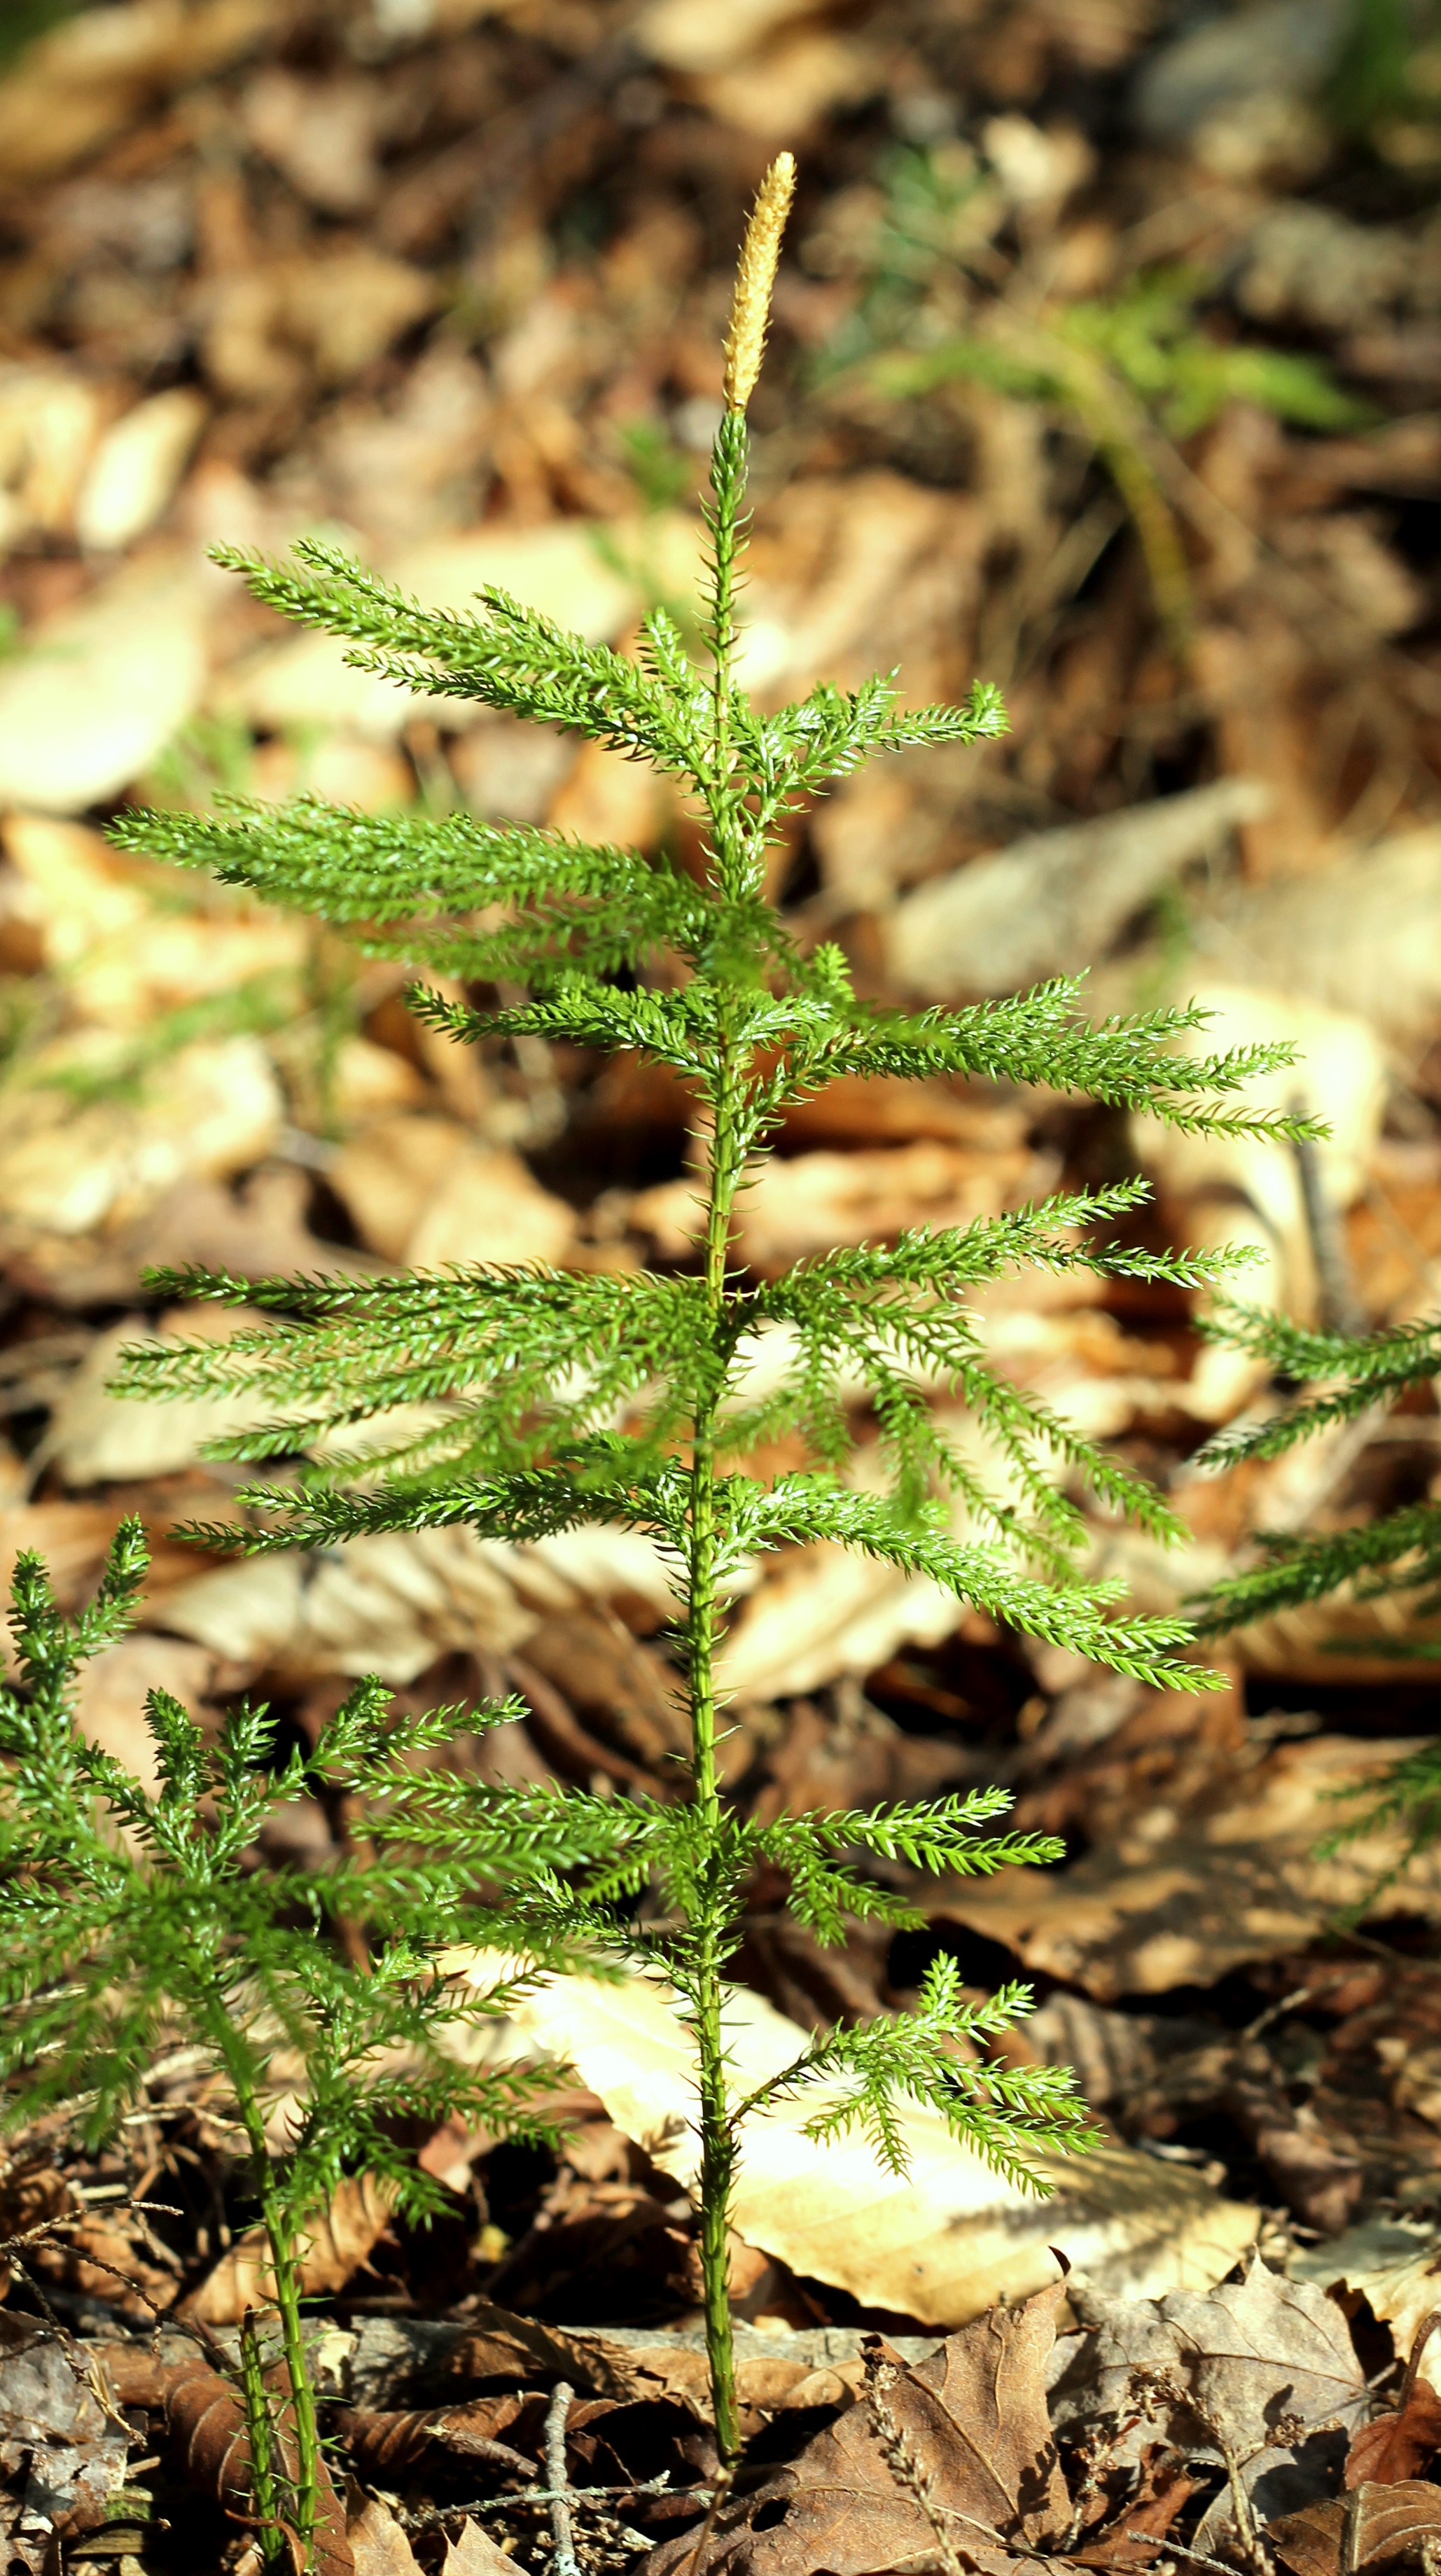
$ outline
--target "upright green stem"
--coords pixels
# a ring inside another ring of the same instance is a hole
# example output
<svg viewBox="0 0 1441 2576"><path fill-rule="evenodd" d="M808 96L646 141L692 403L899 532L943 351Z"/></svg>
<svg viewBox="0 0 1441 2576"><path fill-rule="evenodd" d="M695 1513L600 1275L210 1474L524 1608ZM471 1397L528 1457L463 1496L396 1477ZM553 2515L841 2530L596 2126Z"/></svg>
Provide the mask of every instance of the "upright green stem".
<svg viewBox="0 0 1441 2576"><path fill-rule="evenodd" d="M722 1037L712 1090L712 1129L704 1272L709 1346L716 1361L697 1400L693 1430L687 1620L694 1800L708 1857L700 1874L701 1900L693 1927L692 1992L698 2055L702 2285L716 2437L723 2477L731 2471L741 2448L728 2277L728 2223L735 2154L721 2017L729 1906L716 1752L717 1713L714 1668L719 1602L716 1497L716 1431L727 1330L727 1252L738 1170L735 1133L742 1075L733 1050ZM711 641L714 663L711 787L707 795L717 874L726 891L733 891L743 857L740 812L731 780L733 755L729 739L734 567L746 448L744 417L730 412L723 420L713 460L715 579Z"/></svg>
<svg viewBox="0 0 1441 2576"><path fill-rule="evenodd" d="M311 2569L320 2494L320 2445L315 2403L302 2336L300 2280L292 2229L274 2179L262 2112L247 2049L221 2000L214 2001L205 2016L227 2072L249 2147L263 2223L269 2247L295 2433L295 2529L304 2570ZM252 2452L260 2456L252 2428ZM265 2444L273 2464L274 2445Z"/></svg>

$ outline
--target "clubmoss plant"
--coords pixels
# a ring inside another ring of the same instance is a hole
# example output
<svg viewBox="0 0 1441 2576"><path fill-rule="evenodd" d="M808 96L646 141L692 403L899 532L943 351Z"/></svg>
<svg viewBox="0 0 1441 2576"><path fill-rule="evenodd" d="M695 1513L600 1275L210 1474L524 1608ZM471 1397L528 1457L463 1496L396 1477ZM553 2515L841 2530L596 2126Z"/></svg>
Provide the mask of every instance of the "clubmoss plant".
<svg viewBox="0 0 1441 2576"><path fill-rule="evenodd" d="M727 1609L752 1560L791 1545L830 1541L931 1581L1009 1625L1160 1685L1206 1688L1180 1620L1117 1617L1118 1590L1078 1578L1087 1525L1062 1483L1084 1476L1109 1509L1169 1532L1162 1497L990 1366L966 1291L1021 1265L1202 1283L1216 1265L1096 1242L1146 1195L1134 1182L962 1227L908 1231L893 1246L837 1250L759 1284L738 1268L732 1242L738 1197L789 1107L840 1077L975 1077L1082 1092L1193 1128L1276 1129L1230 1096L1287 1051L1257 1047L1202 1060L1174 1049L1192 1011L1087 1026L1071 983L979 1008L911 1016L858 1001L837 947L805 953L765 896L766 864L793 811L872 755L1002 733L997 696L979 684L967 704L902 711L887 679L762 713L737 682L736 604L746 529L747 420L794 166L782 155L762 188L741 260L710 479L704 661L697 667L663 608L645 617L634 659L566 632L494 589L465 617L422 610L333 547L307 542L289 567L227 551L257 595L299 622L348 638L354 663L424 693L476 701L619 748L676 780L704 815L704 871L467 816L369 818L317 804L125 818L121 844L214 872L480 988L473 1003L417 991L413 1008L458 1040L544 1038L651 1056L692 1090L705 1140L695 1261L677 1275L464 1267L434 1277L247 1281L196 1271L164 1276L160 1293L261 1307L275 1319L225 1342L136 1352L122 1374L130 1394L247 1393L269 1422L226 1445L228 1456L295 1461L325 1435L325 1463L253 1487L250 1548L327 1547L363 1532L463 1524L517 1543L593 1521L652 1532L673 1567L691 1736L689 1773L666 1802L499 1790L458 1800L450 1830L480 1876L544 1860L555 1911L605 1955L647 1960L670 1981L695 2036L704 2302L719 2452L728 2471L739 2441L727 2276L727 2218L744 2125L781 2097L813 2088L818 2142L858 2126L893 2165L905 2160L899 2105L929 2103L964 2143L1016 2178L1091 2136L1068 2070L1005 2067L982 2051L1030 2002L1025 1988L967 2002L942 1964L914 2014L824 2034L771 2083L744 2097L729 2067L722 2009L749 1878L762 1866L786 1875L792 1911L827 1943L852 1919L920 1920L868 1864L968 1872L1059 1856L1049 1837L986 1832L1010 1802L1000 1790L866 1812L745 1820L722 1796L717 1656ZM884 1491L848 1476L859 1380L890 1472ZM815 1463L769 1479L747 1467L763 1444L800 1434ZM937 1425L936 1390L970 1406L989 1464Z"/></svg>
<svg viewBox="0 0 1441 2576"><path fill-rule="evenodd" d="M1256 342L1229 345L1208 333L1200 314L1216 283L1203 270L1171 267L1144 272L1109 297L1078 299L1040 293L998 294L977 306L972 326L970 273L989 262L998 209L988 174L965 147L953 141L938 147L895 146L881 163L879 216L867 244L827 246L829 259L858 276L858 300L816 365L820 387L857 383L899 402L924 398L951 384L970 380L1046 410L1088 443L1112 480L1141 544L1158 612L1183 651L1195 621L1185 543L1177 511L1182 469L1171 445L1208 426L1230 402L1242 402L1307 428L1340 430L1368 425L1376 415L1339 386L1322 362Z"/></svg>
<svg viewBox="0 0 1441 2576"><path fill-rule="evenodd" d="M1222 1299L1205 1323L1210 1337L1265 1360L1292 1393L1289 1402L1260 1418L1243 1419L1210 1440L1197 1462L1217 1474L1244 1459L1271 1460L1327 1429L1384 1412L1410 1390L1433 1385L1441 1373L1441 1319L1434 1315L1366 1334L1311 1330L1266 1310ZM1298 1535L1259 1533L1257 1562L1216 1585L1199 1608L1204 1633L1222 1635L1283 1610L1316 1604L1343 1593L1352 1601L1390 1599L1404 1603L1415 1621L1433 1620L1441 1609L1441 1501L1428 1496L1354 1527ZM1350 1798L1347 1818L1321 1848L1328 1853L1388 1825L1399 1828L1402 1843L1396 1866L1351 1915L1366 1912L1414 1854L1441 1839L1441 1738L1424 1740L1368 1789ZM1368 1651L1415 1664L1420 1674L1441 1659L1441 1641L1402 1631L1374 1641Z"/></svg>
<svg viewBox="0 0 1441 2576"><path fill-rule="evenodd" d="M446 1852L426 1854L428 1774L409 1760L485 1721L450 1710L394 1721L379 1683L360 1683L328 1725L315 1752L275 1760L275 1726L262 1706L237 1708L213 1740L162 1690L145 1703L159 1786L151 1793L121 1762L87 1742L73 1721L77 1673L127 1626L149 1562L140 1524L122 1523L93 1603L73 1622L60 1614L40 1559L22 1555L11 1588L19 1686L0 1688L0 2106L7 2131L66 2112L87 2149L102 2147L176 2045L195 2053L211 2116L230 2119L268 2241L284 2400L275 2410L254 2331L243 2342L240 2378L255 2470L253 2503L268 2561L311 2561L323 2489L316 2412L303 2346L301 2261L309 2232L347 2171L374 2174L403 2213L422 2220L448 2206L445 2190L394 2142L397 2122L447 2119L538 2135L524 2108L543 2080L538 2069L499 2075L464 2063L456 2034L507 2007L508 1991L472 1995L445 1980L437 1959L442 1939L499 1937L502 1919L474 1909L471 1871ZM254 1839L278 1807L343 1790L364 1802L377 1856L307 1873L254 1866Z"/></svg>

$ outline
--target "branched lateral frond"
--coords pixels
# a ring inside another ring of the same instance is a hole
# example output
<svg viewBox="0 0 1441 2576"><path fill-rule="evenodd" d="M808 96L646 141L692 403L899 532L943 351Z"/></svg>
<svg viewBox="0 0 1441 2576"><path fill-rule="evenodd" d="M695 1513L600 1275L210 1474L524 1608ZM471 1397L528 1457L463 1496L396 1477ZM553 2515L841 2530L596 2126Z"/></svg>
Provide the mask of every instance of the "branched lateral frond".
<svg viewBox="0 0 1441 2576"><path fill-rule="evenodd" d="M1295 1062L1295 1048L1282 1041L1256 1042L1205 1057L1179 1050L1174 1041L1206 1025L1209 1014L1199 1006L1173 1007L1091 1025L1078 1015L1083 979L1057 979L1019 997L918 1014L876 1009L857 1016L848 1041L838 1036L831 1062L835 1072L908 1075L955 1074L1046 1086L1134 1110L1146 1110L1180 1131L1293 1138L1319 1135L1317 1122L1262 1108L1225 1108L1225 1100L1259 1077Z"/></svg>
<svg viewBox="0 0 1441 2576"><path fill-rule="evenodd" d="M1259 1534L1259 1544L1268 1551L1263 1561L1217 1583L1197 1607L1197 1628L1203 1636L1224 1633L1285 1608L1321 1599L1347 1584L1356 1598L1378 1597L1399 1585L1416 1592L1441 1581L1441 1514L1431 1500L1407 1505L1365 1526L1303 1536ZM1422 1657L1430 1650L1418 1643L1405 1650ZM1386 1651L1379 1640L1374 1651Z"/></svg>
<svg viewBox="0 0 1441 2576"><path fill-rule="evenodd" d="M111 835L118 844L194 868L364 935L359 943L367 953L404 956L482 979L581 971L599 980L669 947L693 959L704 953L714 928L712 909L689 878L618 848L585 844L556 833L457 814L422 821L407 815L375 817L302 797L281 811L229 799L210 817L181 812L123 815ZM380 936L386 924L404 924L399 937Z"/></svg>
<svg viewBox="0 0 1441 2576"><path fill-rule="evenodd" d="M418 693L468 698L535 721L560 724L622 751L643 753L658 766L692 778L705 767L704 695L676 691L607 646L589 643L491 585L476 594L482 618L424 609L336 546L300 538L292 550L300 569L271 563L248 549L220 546L213 559L243 576L253 595L291 620L352 641L348 662Z"/></svg>
<svg viewBox="0 0 1441 2576"><path fill-rule="evenodd" d="M858 2129L885 2168L903 2178L910 2168L909 2144L898 2106L908 2100L939 2114L954 2137L1013 2184L1043 2197L1055 2184L1036 2169L1036 2156L1080 2153L1099 2142L1069 2067L1015 2065L963 2052L1009 2028L1033 2006L1030 1988L1018 1983L1004 1987L979 2005L962 2000L957 1962L942 1956L928 1970L914 2011L856 2028L839 2027L819 2035L802 2055L735 2106L734 2123L819 2087L823 2098L803 2125L806 2136L827 2145Z"/></svg>
<svg viewBox="0 0 1441 2576"><path fill-rule="evenodd" d="M1033 1833L980 1834L977 1826L1008 1810L1012 1800L1005 1791L984 1791L863 1811L805 1811L749 1828L744 1854L750 1867L763 1861L788 1873L791 1909L823 1945L841 1944L853 1920L878 1920L916 1929L927 1919L919 1906L874 1880L856 1875L854 1856L867 1854L934 1874L989 1875L1003 1867L1043 1865L1063 1857L1063 1847L1054 1837Z"/></svg>
<svg viewBox="0 0 1441 2576"><path fill-rule="evenodd" d="M184 1535L199 1545L223 1552L263 1553L286 1547L325 1548L364 1535L469 1524L482 1534L518 1543L552 1536L598 1518L656 1532L676 1545L684 1534L687 1488L684 1470L673 1462L639 1473L633 1444L623 1437L598 1435L559 1454L549 1466L511 1469L494 1477L448 1478L443 1482L383 1486L373 1492L330 1491L318 1482L294 1490L265 1485L240 1490L238 1503L260 1516L256 1527L239 1533L233 1523L185 1524Z"/></svg>
<svg viewBox="0 0 1441 2576"><path fill-rule="evenodd" d="M1224 1686L1220 1677L1178 1657L1193 1631L1181 1618L1146 1617L1123 1620L1110 1616L1125 1588L1115 1584L1048 1583L1020 1574L1013 1561L992 1548L957 1543L934 1511L903 1522L886 1500L847 1489L819 1474L784 1475L768 1487L734 1475L721 1486L733 1545L745 1549L792 1541L825 1540L868 1554L933 1582L1002 1621L1158 1687L1200 1690Z"/></svg>
<svg viewBox="0 0 1441 2576"><path fill-rule="evenodd" d="M521 1460L561 1429L567 1439L609 1427L617 1412L648 1394L657 1437L694 1396L699 1282L647 1273L580 1274L498 1268L394 1279L254 1282L241 1299L278 1314L278 1324L243 1330L224 1343L151 1342L123 1352L115 1384L130 1395L176 1400L239 1394L277 1415L213 1444L220 1454L251 1459L288 1454L320 1433L415 1408L441 1408L436 1420L405 1427L398 1452L438 1466L448 1458L472 1473L496 1453ZM177 1295L234 1298L238 1284L225 1274L188 1271L171 1276Z"/></svg>
<svg viewBox="0 0 1441 2576"><path fill-rule="evenodd" d="M1199 1465L1217 1473L1244 1458L1275 1458L1330 1423L1357 1419L1378 1404L1441 1372L1441 1318L1426 1318L1359 1337L1308 1330L1277 1313L1224 1299L1201 1321L1206 1337L1269 1362L1276 1375L1299 1384L1321 1384L1321 1391L1257 1420L1243 1417L1209 1440L1199 1455Z"/></svg>

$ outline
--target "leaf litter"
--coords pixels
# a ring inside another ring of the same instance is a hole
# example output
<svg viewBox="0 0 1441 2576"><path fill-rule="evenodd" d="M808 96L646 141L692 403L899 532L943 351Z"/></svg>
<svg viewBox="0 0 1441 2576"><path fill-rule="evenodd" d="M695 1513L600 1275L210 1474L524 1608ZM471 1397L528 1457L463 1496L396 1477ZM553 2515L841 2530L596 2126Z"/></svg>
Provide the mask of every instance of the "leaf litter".
<svg viewBox="0 0 1441 2576"><path fill-rule="evenodd" d="M498 1050L478 1071L407 1018L397 969L159 869L119 860L99 835L118 803L313 789L368 812L454 804L693 856L688 827L633 771L439 702L432 719L322 641L284 639L203 563L214 538L280 547L295 530L342 525L376 565L434 601L495 578L597 637L624 643L653 596L685 596L716 394L713 304L757 170L778 143L797 148L808 193L774 332L791 427L763 421L746 666L777 694L894 660L909 696L960 694L979 670L1005 688L1010 740L844 783L782 853L798 937L840 936L870 990L973 999L1056 965L1090 968L1103 1008L1205 987L1236 1038L1298 1025L1309 1101L1339 1140L1322 1164L1322 1216L1284 1151L1175 1156L1117 1122L1078 1123L1045 1094L855 1086L784 1137L735 1255L762 1276L799 1250L1015 1207L1065 1177L1150 1173L1157 1241L1251 1243L1253 1293L1312 1321L1339 1294L1372 1322L1405 1320L1433 1299L1441 1180L1437 688L1429 529L1440 480L1433 112L1417 89L1356 135L1334 119L1339 15L1245 8L1218 33L1122 1L1077 11L1052 0L729 10L670 0L117 0L28 12L0 79L0 1555L39 1543L73 1606L123 1511L138 1509L156 1556L144 1620L85 1713L99 1741L132 1739L142 1686L159 1679L205 1715L240 1691L268 1695L312 1739L349 1676L375 1669L413 1706L517 1689L528 1713L458 1753L509 1776L667 1794L674 1675L665 1570L646 1543L363 1540L333 1561L205 1567L167 1538L233 1512L233 1468L201 1452L219 1422L173 1420L104 1393L107 1351L168 1321L143 1284L146 1263L220 1262L240 1278L401 1262L687 1263L697 1140L665 1083L557 1050ZM519 2161L484 2136L437 2136L454 2212L427 2239L393 2226L364 2175L345 2184L312 2250L317 2376L358 2468L375 2414L484 2415L489 2453L430 2439L348 2502L357 2567L557 2568L544 2424L562 2382L577 2391L561 2421L584 2574L704 2560L982 2569L1037 2557L1184 2571L1426 2564L1441 2123L1434 1872L1383 1841L1315 1859L1333 1797L1434 1724L1383 1601L1281 1615L1234 1640L1233 1690L1222 1699L1150 1693L1023 1651L931 1588L810 1549L773 1564L734 1620L727 1790L752 1813L1005 1782L1073 1856L1046 1880L918 1890L929 1929L842 1957L783 1933L759 1884L738 1966L745 2046L904 2007L948 1950L977 1988L1029 1971L1044 2001L1017 2047L1077 2063L1111 2134L1047 2205L1024 2204L920 2138L906 2186L763 2132L744 2180L734 2274L753 2463L710 2530L682 2064L673 2027L573 2011L555 2156ZM0 2396L5 2541L18 2564L244 2561L159 2380L111 2412L99 2363L179 2373L199 2386L181 2329L225 2337L262 2296L223 2133L184 2064L154 2070L148 2111L109 2158L66 2164L46 2137L18 2140L1 2183L10 2283ZM1095 1563L1165 1608L1239 1563L1257 1526L1333 1528L1426 1492L1436 1473L1434 1402L1217 1485L1188 1462L1206 1429L1273 1399L1251 1362L1206 1347L1194 1313L1140 1280L1104 1291L1077 1272L978 1300L993 1356L1166 1488L1190 1532L1179 1551L1120 1544L1092 1517ZM287 1850L326 1866L356 1819L313 1811L286 1820ZM1361 1934L1337 1915L1386 1881Z"/></svg>

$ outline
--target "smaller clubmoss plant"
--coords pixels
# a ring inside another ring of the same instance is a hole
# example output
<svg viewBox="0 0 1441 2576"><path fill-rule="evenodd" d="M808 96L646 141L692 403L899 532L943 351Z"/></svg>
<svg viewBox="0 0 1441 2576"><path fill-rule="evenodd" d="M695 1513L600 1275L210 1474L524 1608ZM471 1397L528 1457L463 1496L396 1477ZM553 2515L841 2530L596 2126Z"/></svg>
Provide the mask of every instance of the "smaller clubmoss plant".
<svg viewBox="0 0 1441 2576"><path fill-rule="evenodd" d="M464 2062L463 2029L506 2009L508 1991L478 1995L447 1981L438 1954L443 1939L525 1939L512 1911L488 1917L470 1902L473 1872L427 1849L431 1774L411 1761L488 1719L447 1710L396 1721L378 1682L361 1682L326 1727L315 1751L275 1761L275 1728L264 1707L240 1706L210 1740L175 1699L153 1690L145 1706L158 1784L152 1795L123 1763L88 1742L74 1723L77 1673L127 1626L149 1562L139 1523L119 1529L94 1601L74 1621L61 1615L39 1558L19 1558L11 1591L18 1685L0 1688L0 2114L9 2133L63 2113L87 2150L105 2145L175 2046L194 2052L210 2117L229 2121L265 2227L281 2350L278 2373L247 2334L238 2371L254 2470L253 2506L267 2562L311 2565L323 2485L315 2402L303 2348L301 2263L308 2233L347 2172L374 2174L402 2214L422 2220L454 2204L395 2140L399 2123L459 2118L504 2133L543 2134L524 2106L547 2079L539 2068L498 2073ZM279 1807L343 1791L362 1802L373 1855L305 1873L256 1865L255 1837Z"/></svg>
<svg viewBox="0 0 1441 2576"><path fill-rule="evenodd" d="M668 1980L695 2036L700 2263L722 2482L740 2444L728 2282L731 2193L747 2124L788 2095L809 2094L818 2145L858 2128L893 2167L905 2164L905 2104L928 2104L966 2147L1041 2190L1043 2157L1085 2147L1092 2135L1068 2069L1000 2064L986 2045L1030 2005L1024 1986L977 2002L942 1961L913 2013L822 2033L767 2085L744 2092L730 2057L723 2007L752 1877L780 1873L795 1917L830 1944L856 1919L914 1925L925 1918L892 1873L974 1872L1061 1856L1051 1837L987 1831L1011 1803L999 1789L870 1811L746 1818L723 1791L723 1624L757 1557L817 1541L861 1552L1030 1634L1165 1687L1206 1688L1184 1620L1116 1617L1121 1589L1080 1579L1088 1531L1068 1478L1159 1535L1178 1531L1161 1495L991 1364L967 1293L1021 1266L1208 1285L1225 1263L1104 1241L1147 1194L1140 1181L806 1260L770 1281L746 1277L734 1241L742 1200L788 1111L837 1078L973 1078L1080 1092L1196 1130L1297 1133L1233 1096L1290 1050L1266 1045L1201 1059L1174 1043L1204 1016L1188 1009L1088 1026L1072 982L985 1007L911 1015L859 1000L838 947L806 951L765 890L792 814L872 756L1003 733L997 694L978 682L965 705L903 709L885 678L765 712L740 684L736 607L746 538L747 421L795 167L783 154L762 188L741 257L711 469L700 664L664 608L645 616L634 658L570 633L493 588L470 616L423 610L334 547L305 541L293 566L222 551L268 605L349 641L352 662L421 692L479 702L625 752L675 781L704 821L700 868L464 814L369 817L315 803L124 817L117 838L352 929L372 953L419 958L472 988L465 1000L420 990L412 1007L456 1039L641 1053L689 1086L703 1137L694 1262L683 1274L464 1265L439 1276L249 1281L195 1271L155 1279L156 1292L263 1310L231 1340L137 1350L119 1380L131 1396L246 1395L261 1421L218 1454L313 1464L250 1489L251 1526L194 1533L223 1548L329 1547L363 1533L459 1525L512 1545L597 1521L651 1533L674 1570L691 1760L665 1800L503 1790L464 1801L444 1829L481 1879L526 1876L601 1958L642 1961ZM861 1391L882 1475L852 1475ZM800 1441L811 1464L776 1477L761 1470L767 1446ZM959 1438L935 1414L937 1395L970 1409Z"/></svg>
<svg viewBox="0 0 1441 2576"><path fill-rule="evenodd" d="M1441 1660L1441 1639L1421 1631L1441 1613L1441 1499L1429 1495L1354 1526L1304 1533L1258 1532L1256 1562L1217 1584L1198 1606L1202 1633L1221 1635L1283 1612L1336 1602L1392 1602L1402 1615L1367 1643L1367 1653L1413 1665L1420 1679ZM1209 1440L1197 1463L1217 1474L1244 1460L1270 1461L1330 1429L1380 1416L1410 1391L1429 1389L1441 1378L1441 1317L1427 1316L1369 1334L1310 1329L1266 1309L1220 1299L1203 1326L1210 1338L1264 1360L1289 1397L1274 1409L1243 1418ZM1352 1922L1370 1910L1416 1855L1441 1840L1441 1737L1425 1739L1362 1792L1347 1793L1348 1816L1319 1848L1328 1855L1382 1828L1399 1836L1396 1862L1347 1913Z"/></svg>

